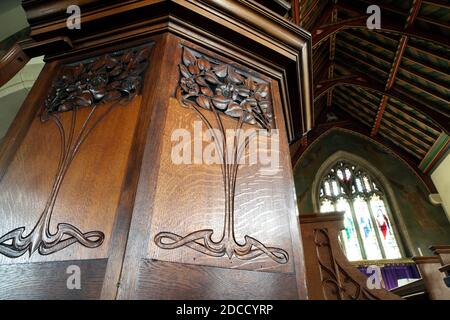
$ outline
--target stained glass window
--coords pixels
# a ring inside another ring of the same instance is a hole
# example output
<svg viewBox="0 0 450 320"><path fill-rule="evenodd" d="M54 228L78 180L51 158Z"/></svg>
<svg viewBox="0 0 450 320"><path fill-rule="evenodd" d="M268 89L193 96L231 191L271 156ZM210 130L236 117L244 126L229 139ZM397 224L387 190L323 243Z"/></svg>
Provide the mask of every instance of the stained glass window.
<svg viewBox="0 0 450 320"><path fill-rule="evenodd" d="M338 161L321 180L319 198L321 212L330 212L337 211L344 212L344 228L340 240L347 257L351 261L366 260L394 259L403 257L395 234L383 189L373 177L363 168L345 161Z"/></svg>

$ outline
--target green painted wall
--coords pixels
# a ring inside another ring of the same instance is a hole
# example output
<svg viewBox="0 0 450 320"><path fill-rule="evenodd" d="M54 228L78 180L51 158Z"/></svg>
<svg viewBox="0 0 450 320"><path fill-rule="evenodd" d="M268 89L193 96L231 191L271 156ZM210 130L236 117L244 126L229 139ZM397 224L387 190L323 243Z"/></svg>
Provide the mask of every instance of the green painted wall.
<svg viewBox="0 0 450 320"><path fill-rule="evenodd" d="M8 95L0 98L0 139L4 137L10 125L14 119L23 102L28 94L28 90L23 89Z"/></svg>
<svg viewBox="0 0 450 320"><path fill-rule="evenodd" d="M390 151L378 144L373 142L359 134L343 129L332 129L309 147L299 160L294 169L297 198L300 214L314 213L314 208L311 190L315 175L324 161L338 151L346 151L364 159L384 175L393 191L400 212L395 212L391 206L394 219L398 219L398 214L402 217L407 230L398 230L403 238L406 233L409 234L410 248L406 245L407 241L403 240L404 248L410 256L419 255L419 247L424 255L432 255L428 248L431 245L450 244L450 224L441 206L434 206L429 201L427 188L409 167Z"/></svg>
<svg viewBox="0 0 450 320"><path fill-rule="evenodd" d="M0 30L0 41L2 41L8 37L28 26L26 15L24 10L21 6L21 0L0 0L0 21L1 25Z"/></svg>

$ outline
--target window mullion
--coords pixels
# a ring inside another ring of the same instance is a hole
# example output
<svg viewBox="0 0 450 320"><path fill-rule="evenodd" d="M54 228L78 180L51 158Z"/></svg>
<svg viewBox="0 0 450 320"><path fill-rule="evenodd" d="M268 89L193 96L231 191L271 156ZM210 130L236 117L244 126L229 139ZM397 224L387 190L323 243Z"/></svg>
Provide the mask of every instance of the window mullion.
<svg viewBox="0 0 450 320"><path fill-rule="evenodd" d="M353 202L353 198L349 198L349 203L352 215L353 222L355 226L358 240L360 247L361 253L363 260L367 260L367 257L365 249L363 240L361 236L361 232L358 221L357 222L356 214L354 208Z"/></svg>
<svg viewBox="0 0 450 320"><path fill-rule="evenodd" d="M366 198L365 200L366 202L368 207L371 219L376 236L377 241L379 245L381 253L383 258L386 259L386 256L383 244L382 245L381 237L379 233L378 224L377 224L373 214L372 209L370 205L370 200L369 202Z"/></svg>

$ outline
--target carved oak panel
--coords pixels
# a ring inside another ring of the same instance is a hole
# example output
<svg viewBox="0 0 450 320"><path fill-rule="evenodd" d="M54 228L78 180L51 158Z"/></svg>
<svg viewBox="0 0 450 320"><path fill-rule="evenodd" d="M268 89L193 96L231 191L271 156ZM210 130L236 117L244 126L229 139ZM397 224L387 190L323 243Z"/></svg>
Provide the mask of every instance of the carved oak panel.
<svg viewBox="0 0 450 320"><path fill-rule="evenodd" d="M0 256L27 261L36 254L45 256L62 251L77 244L84 248L98 249L111 231L122 181L140 105L140 92L151 46L143 46L114 52L72 63L64 64L60 69L38 113L0 185L0 215L5 223L0 225ZM106 248L98 252L101 256L105 255ZM96 219L100 211L104 219ZM115 148L111 148L111 141L116 141ZM70 255L81 248L68 251ZM0 261L10 261L0 257ZM37 258L30 261L42 260ZM99 255L90 253L95 257Z"/></svg>
<svg viewBox="0 0 450 320"><path fill-rule="evenodd" d="M179 62L176 66L178 79L173 95L168 101L162 142L158 181L152 213L151 238L148 257L160 260L233 268L281 271L293 271L293 266L290 257L292 248L285 196L282 192L286 177L287 158L281 158L279 166L269 174L270 169L260 164L249 164L248 145L253 137L236 144L234 149L227 146L230 141L221 139L229 129L246 130L256 128L266 133L269 146L280 139L280 150L288 150L283 137L271 136L271 130L278 126L273 114L272 82L260 74L214 55L203 52L198 48L183 45L179 50ZM222 161L218 164L206 164L200 159L193 159L192 163L174 164L172 156L175 143L171 137L177 129L184 129L191 133L192 149L196 139L194 133L200 125L204 131L211 128L218 133L211 141L215 141L214 149ZM260 150L270 154L270 150Z"/></svg>

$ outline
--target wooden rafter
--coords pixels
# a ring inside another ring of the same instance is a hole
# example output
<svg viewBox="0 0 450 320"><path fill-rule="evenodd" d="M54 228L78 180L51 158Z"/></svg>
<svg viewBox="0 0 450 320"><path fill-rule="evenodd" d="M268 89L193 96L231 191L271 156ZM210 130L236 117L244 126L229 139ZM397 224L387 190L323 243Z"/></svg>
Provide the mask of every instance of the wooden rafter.
<svg viewBox="0 0 450 320"><path fill-rule="evenodd" d="M433 145L429 150L419 165L419 167L424 173L428 173L442 158L447 153L450 148L450 138L447 134L443 133L436 139Z"/></svg>
<svg viewBox="0 0 450 320"><path fill-rule="evenodd" d="M300 25L300 0L293 0L292 5L293 22L297 25Z"/></svg>
<svg viewBox="0 0 450 320"><path fill-rule="evenodd" d="M319 0L315 0L314 3L311 4L308 9L305 13L302 18L305 19L307 19L313 10L316 9L316 8L318 4Z"/></svg>
<svg viewBox="0 0 450 320"><path fill-rule="evenodd" d="M423 4L424 3L436 6L441 7L448 9L450 9L450 2L449 4L448 0L423 0Z"/></svg>
<svg viewBox="0 0 450 320"><path fill-rule="evenodd" d="M337 32L349 28L367 28L366 22L368 17L362 12L363 15L357 17L318 27L312 35L313 37L313 47L316 47L318 44L327 39ZM414 27L410 27L406 29L404 27L400 22L392 21L383 21L380 31L390 32L434 42L444 47L448 47L449 46L447 38L435 34L431 34L418 30ZM358 10L347 4L340 4L336 6L340 9L354 12Z"/></svg>
<svg viewBox="0 0 450 320"><path fill-rule="evenodd" d="M393 89L386 91L384 90L384 86L370 79L370 80L361 75L354 75L352 76L347 76L324 81L316 85L315 90L315 100L324 94L330 89L340 85L356 86L364 88L371 91L377 92L399 101L400 102L410 106L426 116L443 130L448 133L450 126L450 118L424 104L420 104L397 90Z"/></svg>
<svg viewBox="0 0 450 320"><path fill-rule="evenodd" d="M386 106L387 102L388 102L389 98L387 95L383 95L379 106L378 109L372 129L370 134L372 137L375 136L378 132L381 122Z"/></svg>
<svg viewBox="0 0 450 320"><path fill-rule="evenodd" d="M405 152L405 150L394 144L389 140L380 136L370 137L370 131L359 123L361 123L359 119L354 117L354 115L344 111L347 118L346 122L342 120L336 123L330 124L319 125L308 133L308 142L307 146L298 150L295 153L292 161L295 164L308 147L323 134L325 134L328 130L339 129L344 130L362 135L384 147L387 148L393 152L412 169L425 184L430 192L433 193L437 191L429 176L424 174L418 167L419 162L418 159Z"/></svg>
<svg viewBox="0 0 450 320"><path fill-rule="evenodd" d="M328 2L323 13L318 20L315 27L314 26L311 32L313 34L315 34L317 30L320 26L325 25L327 21L329 21L334 11L337 7L337 5L332 3L332 1L328 1Z"/></svg>
<svg viewBox="0 0 450 320"><path fill-rule="evenodd" d="M403 57L404 52L408 42L408 37L406 36L402 36L399 42L398 46L391 68L386 84L385 90L390 90L392 87L395 81L401 61Z"/></svg>
<svg viewBox="0 0 450 320"><path fill-rule="evenodd" d="M426 88L422 85L418 83L412 83L408 80L400 79L398 80L401 81L407 84L407 85L411 85L425 92L429 95L434 97L435 99L439 99L447 103L444 97L439 94L431 92ZM388 72L379 67L372 64L368 61L357 58L346 52L341 49L341 53L348 56L360 64L364 65L370 68L376 69L379 72L388 75ZM419 105L423 105L421 98L416 95L405 91L402 87L396 90L402 95L408 98L414 104L411 106L418 105L413 101L417 101ZM350 64L349 62L343 59L339 58L336 62L343 66L346 66L348 70L352 71L356 75L360 75L361 73L355 69L355 66ZM443 116L448 117L449 113L443 108L438 104L430 104L425 107L432 109ZM371 77L367 78L378 85L380 84L379 79L375 79ZM366 78L366 75L362 75L363 78Z"/></svg>
<svg viewBox="0 0 450 320"><path fill-rule="evenodd" d="M449 44L448 40L438 33L433 33L420 29L414 22L419 21L427 22L427 18L419 15L423 3L441 6L446 4L442 0L414 0L409 11L391 6L387 3L380 4L381 8L399 15L405 19L386 19L382 21L381 29L372 31L395 41L397 47L393 53L392 42L388 50L381 44L371 38L365 39L357 33L349 33L377 48L387 50L393 54L379 53L357 45L350 47L354 42L349 38L336 40L336 34L342 30L367 28L367 16L364 8L367 1L363 0L359 2L349 1L341 2L329 1L320 19L318 19L311 30L314 49L323 44L330 48L328 63L320 62L320 71L316 74L315 101L327 95L329 103L331 94L344 105L349 107L349 111L362 123L371 128L367 135L378 140L377 133L382 135L381 139L395 140L399 147L412 153L420 161L427 152L436 138L433 133L428 132L425 126L448 134L450 126L450 114L436 103L429 105L403 87L407 85L424 92L433 97L437 98L440 92L433 89L426 83L440 85L443 91L447 86L431 75L410 67L416 63L430 70L442 73L440 69L427 61L417 61L420 57L405 55L409 47L436 56L432 46L428 48L413 39L420 39L448 48ZM370 112L358 107L360 93L355 96L346 94L342 90L332 91L336 86L359 87L366 93L373 97ZM346 69L351 75L336 77L330 69L337 64L339 68L344 67L343 75ZM332 19L335 9L349 13L347 20ZM344 55L337 56L335 62L333 53L335 40L339 42L339 52ZM399 104L401 115L392 115L391 107ZM373 70L374 76L360 73L361 68ZM401 116L402 126L397 128L393 123ZM346 59L347 55L355 60L355 65ZM444 53L436 58L449 60ZM408 62L404 71L401 66L403 61ZM408 121L419 121L416 126ZM401 81L401 87L394 86ZM419 131L411 130L411 125ZM419 84L412 80L418 78ZM355 59L354 50L358 51ZM423 138L421 134L429 134ZM442 27L448 27L445 22ZM379 64L377 59L383 60Z"/></svg>
<svg viewBox="0 0 450 320"><path fill-rule="evenodd" d="M386 82L385 91L391 90L394 84L399 68L402 59L409 39L407 35L402 35L398 44L397 48L388 78ZM381 98L377 114L374 120L374 124L371 132L371 136L375 136L377 134L382 121L386 105L390 98L385 94ZM412 7L406 21L405 30L410 29L413 25L420 9L421 5L421 0L414 0Z"/></svg>
<svg viewBox="0 0 450 320"><path fill-rule="evenodd" d="M415 0L413 3L410 11L407 18L405 29L412 27L415 21L418 16L422 4L422 0Z"/></svg>
<svg viewBox="0 0 450 320"><path fill-rule="evenodd" d="M409 60L415 64L417 64L425 68L430 69L434 72L436 72L441 73L444 78L447 74L437 67L432 65L429 63L425 61L420 61L417 59L413 57L408 56L404 56L403 58ZM390 50L384 48L380 45L374 42L369 39L364 39L360 36L352 33L347 33L352 37L357 39L361 42L365 42L379 49L383 49L388 51L391 52ZM412 73L416 76L419 76L416 72L410 70L404 66L401 68L405 70L408 72ZM413 47L414 49L423 51L422 49L414 47L409 43L408 42L408 47ZM379 59L383 59L384 61L384 58L377 55L376 57ZM423 52L430 55L432 54L425 51ZM433 82L435 81L433 80L427 79L428 81ZM420 77L425 77L421 74ZM363 50L367 53L369 51ZM362 50L364 49L360 48L358 49ZM372 55L374 55L373 52Z"/></svg>
<svg viewBox="0 0 450 320"><path fill-rule="evenodd" d="M332 79L334 76L334 59L335 55L336 39L336 34L333 34L330 39L329 46L329 58L328 58L331 63L328 69L328 79ZM334 5L332 12L331 18L331 22L333 23L337 22L337 18L338 12L336 7ZM327 100L327 107L329 107L332 105L333 89L332 89L328 91Z"/></svg>

